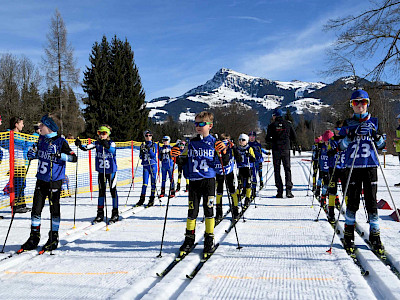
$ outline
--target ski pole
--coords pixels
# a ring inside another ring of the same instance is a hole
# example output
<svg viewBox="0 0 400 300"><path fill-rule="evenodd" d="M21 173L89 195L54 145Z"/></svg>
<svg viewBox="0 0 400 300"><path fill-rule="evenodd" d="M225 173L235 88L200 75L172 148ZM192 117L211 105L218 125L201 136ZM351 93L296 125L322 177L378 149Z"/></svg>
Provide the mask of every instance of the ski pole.
<svg viewBox="0 0 400 300"><path fill-rule="evenodd" d="M352 163L347 180L343 196L344 198L347 193L348 189L348 187L350 182L351 176L354 166L357 155L359 148L360 140L360 136L357 137L357 142ZM336 233L339 221L340 213L342 209L343 205L345 201L342 201L339 211L339 214L337 219L335 223L334 231L330 247L326 252L331 254L332 252L332 247L335 235L336 235Z"/></svg>
<svg viewBox="0 0 400 300"><path fill-rule="evenodd" d="M165 215L163 228L161 244L160 248L160 252L158 256L156 257L161 258L162 256L162 250L163 246L164 238L165 231L167 218L169 206L169 202L171 197L171 193L172 189L170 184L170 188L168 197L167 202ZM173 160L173 171L175 168L176 158L174 159Z"/></svg>
<svg viewBox="0 0 400 300"><path fill-rule="evenodd" d="M218 156L220 161L223 173L225 185L227 187L227 191L228 199L231 211L233 223L234 228L237 241L238 247L236 248L240 250L242 248L239 243L238 235L237 233L236 224L234 220L233 209L233 204L231 200L231 196L229 191L227 182L226 175L224 167L222 158L222 154L219 152L218 151Z"/></svg>
<svg viewBox="0 0 400 300"><path fill-rule="evenodd" d="M76 220L76 214L77 198L77 189L78 179L77 181L78 173L78 146L77 149L76 155L77 155L76 169L75 176L76 174L75 181L75 192L74 209L74 222L73 229L76 229L76 224L75 226ZM79 137L78 138L79 140Z"/></svg>
<svg viewBox="0 0 400 300"><path fill-rule="evenodd" d="M252 178L251 180L252 184L252 187L254 183L257 188L256 179L256 178ZM256 171L255 166L255 162L253 162L253 175L257 173L255 173ZM254 201L255 208L257 208L256 204L256 200L255 199L256 199L256 195L254 195Z"/></svg>
<svg viewBox="0 0 400 300"><path fill-rule="evenodd" d="M15 212L13 208L12 210L12 215L9 227L7 233L2 249L0 253L4 253L4 249L10 232L10 230L12 226L15 214ZM27 173L28 175L29 168L31 164L31 159L28 160L28 165L26 173L24 179L23 184L20 190L19 191L18 200L21 196L22 191L24 184L25 186L26 181ZM34 148L34 145L33 146Z"/></svg>
<svg viewBox="0 0 400 300"><path fill-rule="evenodd" d="M104 189L104 203L106 219L106 231L109 231L108 222L107 204L106 197L107 185L107 181L105 167L105 153L104 146L102 146L103 158L103 171ZM110 178L111 180L111 177Z"/></svg>
<svg viewBox="0 0 400 300"><path fill-rule="evenodd" d="M380 164L378 153L374 142L372 142L373 148L378 161L379 166L381 171L388 191L394 208L398 219L400 222L400 216L395 204L393 197L386 179L381 163Z"/></svg>
<svg viewBox="0 0 400 300"><path fill-rule="evenodd" d="M309 169L310 170L309 175L307 181L307 185L308 183L307 188L307 196L306 194L307 198L309 196L310 184L310 179L312 171L313 160L311 158L311 165Z"/></svg>
<svg viewBox="0 0 400 300"><path fill-rule="evenodd" d="M330 186L335 173L338 161L340 157L340 155L338 155L336 159L332 174L329 181L328 188L328 190ZM317 222L319 221L319 216L321 212L322 208L322 206L320 203L320 207L319 212L317 216L317 219L314 221ZM328 194L329 196L329 193Z"/></svg>
<svg viewBox="0 0 400 300"><path fill-rule="evenodd" d="M133 175L131 184L127 197L126 201L125 206L126 207L130 194L131 190L134 185L134 179L136 174L136 170L137 171L140 160L140 159L139 157L137 164Z"/></svg>
<svg viewBox="0 0 400 300"><path fill-rule="evenodd" d="M51 229L50 238L51 245L50 250L50 255L53 255L52 249L53 239L53 222L52 224L53 218L53 160L55 156L56 155L51 155L50 158L50 195L49 199L50 209L50 231ZM53 145L53 147L57 150L55 145ZM50 142L50 146L52 146L52 145Z"/></svg>

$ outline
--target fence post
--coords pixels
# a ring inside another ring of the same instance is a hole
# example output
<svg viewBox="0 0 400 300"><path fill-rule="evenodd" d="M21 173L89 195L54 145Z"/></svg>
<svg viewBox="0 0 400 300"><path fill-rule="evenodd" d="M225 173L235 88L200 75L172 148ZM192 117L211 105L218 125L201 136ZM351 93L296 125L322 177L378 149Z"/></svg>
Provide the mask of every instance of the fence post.
<svg viewBox="0 0 400 300"><path fill-rule="evenodd" d="M131 142L131 155L132 165L131 163L132 167L132 182L134 179L134 156L133 151L134 143L132 139Z"/></svg>
<svg viewBox="0 0 400 300"><path fill-rule="evenodd" d="M9 134L10 132L9 143L9 178L10 198L10 202L11 210L13 213L15 197L14 176L15 164L14 141L14 131L10 129Z"/></svg>
<svg viewBox="0 0 400 300"><path fill-rule="evenodd" d="M89 150L89 178L90 186L91 200L92 198L93 189L92 178L92 163L91 154L91 150ZM92 139L88 138L88 144L91 144L91 140Z"/></svg>

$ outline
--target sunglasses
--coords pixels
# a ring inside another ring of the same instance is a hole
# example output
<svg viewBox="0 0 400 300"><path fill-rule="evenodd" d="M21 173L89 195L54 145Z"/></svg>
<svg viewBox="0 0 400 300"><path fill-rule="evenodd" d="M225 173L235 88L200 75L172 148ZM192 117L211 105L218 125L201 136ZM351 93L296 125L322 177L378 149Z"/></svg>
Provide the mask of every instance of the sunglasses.
<svg viewBox="0 0 400 300"><path fill-rule="evenodd" d="M150 134L146 134L145 137L152 137L152 135Z"/></svg>
<svg viewBox="0 0 400 300"><path fill-rule="evenodd" d="M98 131L97 134L100 135L105 135L109 133L105 131L104 131Z"/></svg>
<svg viewBox="0 0 400 300"><path fill-rule="evenodd" d="M351 105L354 107L358 106L360 104L364 105L364 106L369 104L369 100L367 99L361 99L359 100L351 100Z"/></svg>
<svg viewBox="0 0 400 300"><path fill-rule="evenodd" d="M194 125L197 127L203 127L207 125L211 125L213 123L211 122L194 122Z"/></svg>

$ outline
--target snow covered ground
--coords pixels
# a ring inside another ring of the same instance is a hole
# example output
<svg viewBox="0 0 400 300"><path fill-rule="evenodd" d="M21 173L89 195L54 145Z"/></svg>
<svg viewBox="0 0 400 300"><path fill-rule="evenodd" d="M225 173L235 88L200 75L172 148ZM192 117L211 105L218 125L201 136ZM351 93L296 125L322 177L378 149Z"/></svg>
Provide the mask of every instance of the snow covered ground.
<svg viewBox="0 0 400 300"><path fill-rule="evenodd" d="M141 185L137 181L125 207L129 186L118 188L122 220L106 229L104 224L89 226L96 213L97 192L91 201L90 194L78 194L76 216L76 229L73 228L74 197L62 199L62 221L60 229L61 245L51 256L48 252L38 257L37 250L6 258L9 254L19 249L20 245L28 238L30 229L30 214L17 214L4 253L0 255L0 299L227 299L400 299L400 281L367 247L363 240L369 233L362 203L357 216L360 231L365 231L364 237L357 236L358 256L371 275L363 277L357 267L342 248L339 239L335 238L331 254L326 253L330 246L333 231L322 212L318 222L314 222L320 208L308 192L309 152L292 158L292 171L295 199L277 199L271 163L265 163L264 172L267 184L245 215L246 222L240 221L237 225L237 235L242 250L237 249L238 243L234 230L224 233L230 223L229 217L215 228L215 239L221 245L192 281L186 278L200 260L203 244L204 225L201 211L197 224L197 234L198 246L164 278L157 277L156 273L161 271L172 261L184 239L187 209L187 193L179 192L176 198L171 199L162 254L162 259L158 257L166 207L166 197L161 205L146 209L132 207L138 200ZM383 243L395 264L400 270L400 224L388 217L394 210L379 210ZM385 173L397 207L400 207L400 189L392 186L400 180L398 157L387 156ZM49 212L47 204L43 212L41 245L46 242L49 228ZM383 198L393 207L380 170L379 177L378 200ZM0 223L2 245L10 222L10 213L3 210L0 214L6 217ZM228 200L224 197L224 209L228 210ZM109 207L108 216L112 213Z"/></svg>

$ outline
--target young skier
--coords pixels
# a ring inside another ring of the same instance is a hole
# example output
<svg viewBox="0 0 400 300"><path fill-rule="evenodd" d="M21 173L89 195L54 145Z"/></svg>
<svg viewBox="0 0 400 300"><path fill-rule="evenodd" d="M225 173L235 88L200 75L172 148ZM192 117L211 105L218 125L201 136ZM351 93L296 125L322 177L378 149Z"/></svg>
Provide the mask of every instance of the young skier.
<svg viewBox="0 0 400 300"><path fill-rule="evenodd" d="M178 173L177 186L176 190L177 192L180 191L181 183L181 179L183 172L183 166L187 164L187 156L183 155L180 155L176 157L176 163L178 167ZM178 140L176 144L182 152L184 150L185 146L185 141ZM189 179L185 177L186 182L186 186L184 191L186 192L188 191L189 183Z"/></svg>
<svg viewBox="0 0 400 300"><path fill-rule="evenodd" d="M262 147L260 143L255 139L257 135L255 131L251 131L249 134L249 146L253 148L256 158L255 165L256 166L252 168L252 173L253 183L252 181L253 186L252 187L253 191L252 191L254 196L257 183L257 172L260 179L260 189L262 189L264 184L263 182L262 169L263 158L262 153Z"/></svg>
<svg viewBox="0 0 400 300"><path fill-rule="evenodd" d="M347 180L346 176L345 159L345 151L339 151L338 144L342 138L339 134L343 122L338 121L334 130L334 136L330 139L328 147L329 167L329 173L330 183L328 189L328 199L329 197L328 206L328 220L332 225L335 221L335 215L334 211L335 205L338 209L340 206L339 198L337 194L337 188L339 180L342 184L342 188L346 184ZM345 197L346 201L347 203L347 197Z"/></svg>
<svg viewBox="0 0 400 300"><path fill-rule="evenodd" d="M75 141L75 145L79 147L82 151L87 151L92 149L96 149L95 163L98 174L99 193L98 198L97 216L95 218L91 223L98 223L104 221L104 205L106 193L106 182L108 181L112 198L113 208L111 217L109 221L110 224L119 221L118 202L118 196L116 187L117 183L116 144L110 139L111 129L109 125L105 124L100 126L97 132L98 136L98 140L95 143L87 145L82 145L82 144L78 137Z"/></svg>
<svg viewBox="0 0 400 300"><path fill-rule="evenodd" d="M255 162L256 160L255 154L253 149L248 143L250 137L246 134L241 133L239 137L239 144L237 148L240 156L242 157L241 162L238 162L237 165L239 171L238 176L238 180L239 188L238 194L245 198L244 208L246 208L250 205L251 199L250 201L251 193L251 164Z"/></svg>
<svg viewBox="0 0 400 300"><path fill-rule="evenodd" d="M333 134L333 132L329 130L326 130L322 136L322 141L323 141L322 145L320 149L319 164L319 172L318 187L321 187L321 192L320 203L325 210L326 202L326 198L328 189L329 181L329 166L328 147L330 138L332 138Z"/></svg>
<svg viewBox="0 0 400 300"><path fill-rule="evenodd" d="M149 176L151 176L151 193L147 207L150 207L154 205L155 194L156 188L157 164L157 155L158 145L152 141L152 134L150 130L146 130L144 133L145 142L141 144L140 149L140 159L142 160L143 172L143 182L141 194L140 199L135 206L141 206L144 204L147 186L148 184Z"/></svg>
<svg viewBox="0 0 400 300"><path fill-rule="evenodd" d="M374 250L380 253L385 251L380 239L380 232L376 198L378 177L377 174L377 168L379 161L375 153L373 142L378 150L385 147L385 141L383 137L378 134L378 119L373 117L367 112L370 102L369 96L365 90L356 90L351 94L350 104L354 112L352 118L346 120L340 131L340 135L345 136L339 143L340 150L346 150L346 166L351 174L350 181L348 188L348 203L346 211L344 238L344 246L346 250L352 252L355 250L354 239L354 233L356 217L356 213L359 208L360 196L363 188L364 196L370 227L370 231L369 240Z"/></svg>
<svg viewBox="0 0 400 300"><path fill-rule="evenodd" d="M40 136L38 140L37 147L29 149L28 154L28 159L39 159L37 173L37 180L33 200L33 206L31 214L31 231L30 236L26 242L21 246L19 252L37 249L40 239L41 214L47 196L49 198L51 217L51 229L49 233L49 238L41 250L48 251L53 250L57 248L59 239L58 234L60 219L60 198L62 182L65 176L66 162L77 162L76 154L70 148L66 140L60 137L57 133L58 129L57 125L51 116L46 115L41 118L40 129Z"/></svg>
<svg viewBox="0 0 400 300"><path fill-rule="evenodd" d="M319 160L320 148L322 145L322 136L321 136L314 138L314 144L312 147L312 178L313 184L312 191L315 192L317 188L317 176L319 168Z"/></svg>
<svg viewBox="0 0 400 300"><path fill-rule="evenodd" d="M161 169L162 179L161 192L159 196L159 198L161 198L165 196L165 189L167 177L167 174L170 180L170 196L173 197L175 196L174 181L173 174L174 170L173 169L174 163L171 156L171 152L170 137L165 135L162 139L163 145L160 147L158 157L161 162Z"/></svg>
<svg viewBox="0 0 400 300"><path fill-rule="evenodd" d="M400 163L400 113L396 118L399 126L396 129L396 138L394 138L394 140L393 144L395 148L395 150L398 156ZM393 186L400 187L400 183L397 183Z"/></svg>
<svg viewBox="0 0 400 300"><path fill-rule="evenodd" d="M218 141L209 133L213 125L213 121L214 117L212 113L204 111L196 115L195 120L195 127L198 135L189 141L187 148L183 154L188 155L187 172L190 181L189 188L189 204L185 240L183 244L180 248L181 256L189 252L194 244L196 221L199 209L201 198L203 198L203 207L205 218L205 227L203 255L206 257L215 251L214 242L214 230L215 222L213 208L215 196L215 187L216 165L221 161L218 155L222 155L222 161L225 166L229 161L229 157L226 153L226 146L222 141ZM182 154L178 147L174 147L171 154L175 157Z"/></svg>
<svg viewBox="0 0 400 300"><path fill-rule="evenodd" d="M232 214L234 219L237 219L239 215L238 204L238 192L235 187L234 180L234 167L235 161L241 162L241 157L236 147L235 147L228 134L221 134L221 138L227 148L226 150L229 157L229 163L224 166L224 170L222 170L221 162L216 165L216 184L217 188L216 205L216 219L219 220L222 218L222 200L224 183L226 178L227 189L233 200L232 207Z"/></svg>

